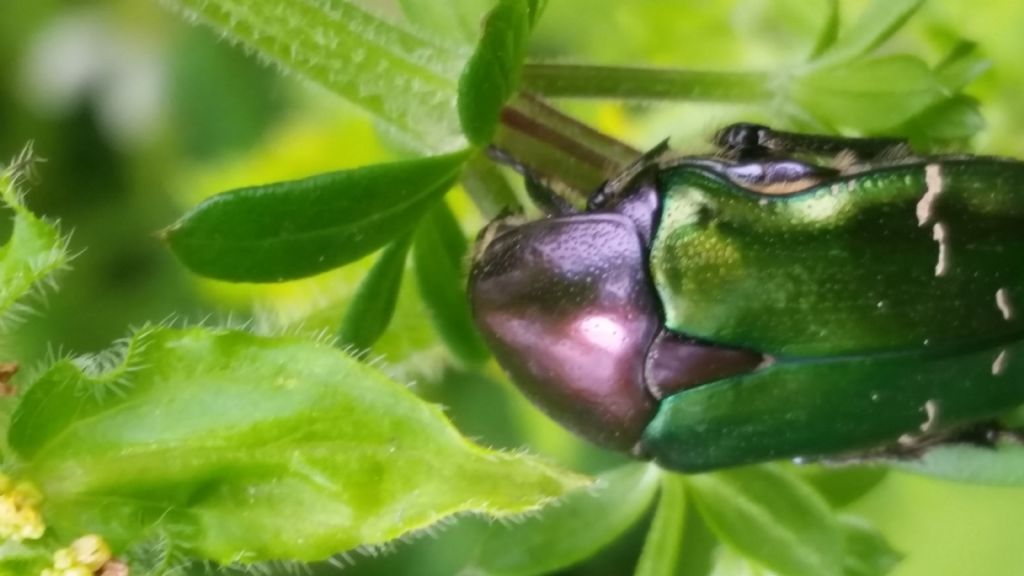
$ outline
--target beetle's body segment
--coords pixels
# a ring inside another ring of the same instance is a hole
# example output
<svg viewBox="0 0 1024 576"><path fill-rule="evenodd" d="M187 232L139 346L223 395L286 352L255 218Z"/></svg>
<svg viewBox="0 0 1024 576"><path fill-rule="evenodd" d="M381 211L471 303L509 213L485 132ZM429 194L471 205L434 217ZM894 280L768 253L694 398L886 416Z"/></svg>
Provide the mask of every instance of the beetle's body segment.
<svg viewBox="0 0 1024 576"><path fill-rule="evenodd" d="M996 304L996 293L1003 289L1009 301L1024 300L1024 163L986 159L915 162L827 180L803 192L787 196L755 195L715 174L682 166L662 172L663 214L651 251L651 267L669 329L720 343L754 348L776 356L820 357L923 349L952 351L1013 341L1024 336L1024 314L1006 320Z"/></svg>
<svg viewBox="0 0 1024 576"><path fill-rule="evenodd" d="M1024 403L1024 309L1024 231L1024 162L966 156L872 159L872 154L893 148L893 140L851 140L858 163L844 169L807 163L798 155L780 156L788 141L836 154L845 140L777 133L752 125L736 125L719 143L737 149L733 157L684 157L665 163L649 156L593 196L586 212L532 222L509 230L498 222L479 247L469 282L476 321L504 367L531 398L560 421L596 442L650 457L671 469L698 471L789 457L834 457L920 444L920 438L941 438ZM586 328L603 329L603 342Z"/></svg>

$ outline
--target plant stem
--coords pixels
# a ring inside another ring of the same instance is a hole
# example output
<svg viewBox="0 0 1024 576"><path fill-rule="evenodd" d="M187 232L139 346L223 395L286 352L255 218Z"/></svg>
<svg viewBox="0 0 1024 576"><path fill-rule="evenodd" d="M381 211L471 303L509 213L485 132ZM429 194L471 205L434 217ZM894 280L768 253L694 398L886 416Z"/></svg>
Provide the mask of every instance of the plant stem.
<svg viewBox="0 0 1024 576"><path fill-rule="evenodd" d="M519 94L502 110L499 129L494 140L494 146L518 171L530 173L575 198L571 200L580 205L592 191L604 181L617 174L640 154L635 148L602 133L555 109L539 98L526 94Z"/></svg>
<svg viewBox="0 0 1024 576"><path fill-rule="evenodd" d="M760 102L772 98L771 75L761 72L729 72L555 64L527 64L524 68L521 82L524 89L549 97L707 101L741 103Z"/></svg>

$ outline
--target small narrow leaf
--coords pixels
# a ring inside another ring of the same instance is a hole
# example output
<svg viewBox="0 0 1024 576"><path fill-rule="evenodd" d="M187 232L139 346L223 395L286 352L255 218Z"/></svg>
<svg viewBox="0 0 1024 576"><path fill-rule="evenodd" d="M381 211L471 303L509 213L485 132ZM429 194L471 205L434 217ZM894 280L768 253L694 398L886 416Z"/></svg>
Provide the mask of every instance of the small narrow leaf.
<svg viewBox="0 0 1024 576"><path fill-rule="evenodd" d="M842 571L842 538L839 526L826 502L807 483L775 466L761 466L693 476L689 480L690 492L708 525L721 541L747 558L783 576L838 576Z"/></svg>
<svg viewBox="0 0 1024 576"><path fill-rule="evenodd" d="M903 556L891 547L882 534L876 529L861 519L845 516L839 518L843 537L844 549L843 576L884 576L890 573L901 560Z"/></svg>
<svg viewBox="0 0 1024 576"><path fill-rule="evenodd" d="M811 59L817 58L827 51L836 41L839 33L840 17L839 0L824 0L827 4L827 11L825 21L816 43L811 52Z"/></svg>
<svg viewBox="0 0 1024 576"><path fill-rule="evenodd" d="M13 226L10 238L6 244L0 247L0 324L18 319L25 309L22 299L36 289L55 272L67 265L66 242L55 226L33 214L23 203L18 186L20 180L33 161L29 147L21 156L5 168L0 166L0 202L13 212Z"/></svg>
<svg viewBox="0 0 1024 576"><path fill-rule="evenodd" d="M685 482L683 478L673 474L665 473L662 478L659 500L654 518L645 541L635 573L636 576L675 576L678 572L680 556L683 545L683 538L686 516Z"/></svg>
<svg viewBox="0 0 1024 576"><path fill-rule="evenodd" d="M403 30L367 12L350 0L317 1L301 0L284 3L274 0L161 0L189 18L204 22L231 40L243 45L283 68L322 85L363 108L415 142L424 150L449 151L465 145L459 133L455 106L456 80L463 56Z"/></svg>
<svg viewBox="0 0 1024 576"><path fill-rule="evenodd" d="M657 492L660 471L652 465L629 464L601 475L592 491L579 491L569 496L557 506L548 508L542 513L519 524L494 527L482 545L475 565L467 569L464 573L482 576L527 576L547 574L585 560L616 539L637 522L651 504Z"/></svg>
<svg viewBox="0 0 1024 576"><path fill-rule="evenodd" d="M360 284L344 318L339 333L339 344L361 350L369 349L386 330L394 314L400 290L407 257L412 241L411 234L399 238L384 250L372 268Z"/></svg>
<svg viewBox="0 0 1024 576"><path fill-rule="evenodd" d="M869 53L896 33L922 5L925 0L873 0L851 27L839 36L838 40L823 55L819 61L823 63L834 64L849 61Z"/></svg>
<svg viewBox="0 0 1024 576"><path fill-rule="evenodd" d="M940 446L930 449L919 458L891 461L888 465L898 470L959 482L995 486L1024 486L1024 446L1014 443L1003 443L994 448L965 445L952 445Z"/></svg>
<svg viewBox="0 0 1024 576"><path fill-rule="evenodd" d="M374 251L411 230L424 212L437 202L454 182L466 157L465 152L371 166L319 175L304 179L245 188L220 194L203 202L166 231L166 239L179 259L195 273L227 281L274 282L304 277L342 266Z"/></svg>
<svg viewBox="0 0 1024 576"><path fill-rule="evenodd" d="M518 86L530 31L531 9L536 12L536 1L529 5L527 0L501 0L484 21L482 37L462 73L459 82L458 112L463 131L469 141L478 146L485 146L491 141L497 126L502 107L515 92Z"/></svg>
<svg viewBox="0 0 1024 576"><path fill-rule="evenodd" d="M437 331L452 353L463 362L471 365L481 363L489 357L488 349L479 335L472 318L465 289L465 280L462 270L466 247L465 239L459 225L444 202L437 204L419 227L414 240L413 255L416 276L421 296Z"/></svg>
<svg viewBox="0 0 1024 576"><path fill-rule="evenodd" d="M527 0L529 18L531 27L535 26L538 20L539 20L547 6L548 0Z"/></svg>
<svg viewBox="0 0 1024 576"><path fill-rule="evenodd" d="M19 470L44 493L44 516L54 534L65 539L94 532L108 540L117 552L161 536L186 553L221 562L252 562L270 559L319 560L350 548L384 543L462 511L499 516L529 512L581 485L581 479L529 457L485 450L460 437L438 407L420 400L406 388L329 345L300 338L264 338L236 331L156 328L137 333L125 345L120 362L87 359L59 361L28 390L14 416L9 442L25 462Z"/></svg>
<svg viewBox="0 0 1024 576"><path fill-rule="evenodd" d="M797 79L792 88L792 98L814 117L829 125L856 130L863 133L878 133L897 126L947 97L948 92L934 73L919 59L907 56L891 56L858 61L833 67L816 69Z"/></svg>

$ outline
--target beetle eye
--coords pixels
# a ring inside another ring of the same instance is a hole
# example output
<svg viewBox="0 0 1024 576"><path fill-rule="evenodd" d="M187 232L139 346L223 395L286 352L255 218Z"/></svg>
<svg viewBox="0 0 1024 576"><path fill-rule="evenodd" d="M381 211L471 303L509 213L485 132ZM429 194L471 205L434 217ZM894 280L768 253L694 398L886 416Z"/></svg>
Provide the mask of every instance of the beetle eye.
<svg viewBox="0 0 1024 576"><path fill-rule="evenodd" d="M654 403L643 382L645 354L660 323L639 234L631 219L616 214L588 214L536 221L496 235L480 253L474 263L469 288L475 319L499 361L526 394L557 420L594 441L620 449L632 449L653 413Z"/></svg>

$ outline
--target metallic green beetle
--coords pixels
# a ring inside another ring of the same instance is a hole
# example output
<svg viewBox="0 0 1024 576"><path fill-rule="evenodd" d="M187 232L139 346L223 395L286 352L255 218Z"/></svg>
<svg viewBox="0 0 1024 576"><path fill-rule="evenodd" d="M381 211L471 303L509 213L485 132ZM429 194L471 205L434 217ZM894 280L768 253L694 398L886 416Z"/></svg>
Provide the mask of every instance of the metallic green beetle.
<svg viewBox="0 0 1024 576"><path fill-rule="evenodd" d="M919 156L898 140L835 138L783 132L752 124L735 124L717 133L715 155L669 158L661 145L593 194L585 211L577 211L528 178L528 187L550 215L527 223L501 217L483 230L478 240L468 286L474 317L499 362L528 397L564 425L595 442L683 471L700 471L783 458L842 458L878 454L907 455L939 442L992 440L996 417L1024 402L1024 162L980 156Z"/></svg>

